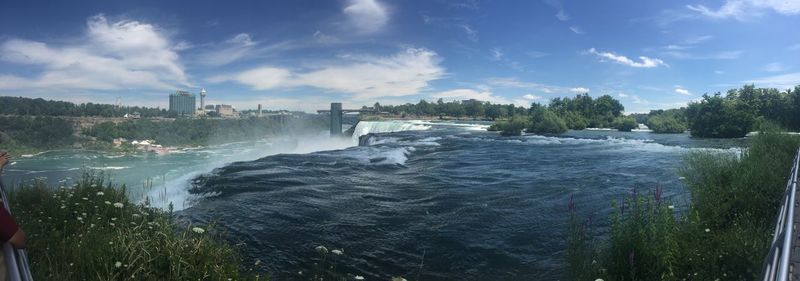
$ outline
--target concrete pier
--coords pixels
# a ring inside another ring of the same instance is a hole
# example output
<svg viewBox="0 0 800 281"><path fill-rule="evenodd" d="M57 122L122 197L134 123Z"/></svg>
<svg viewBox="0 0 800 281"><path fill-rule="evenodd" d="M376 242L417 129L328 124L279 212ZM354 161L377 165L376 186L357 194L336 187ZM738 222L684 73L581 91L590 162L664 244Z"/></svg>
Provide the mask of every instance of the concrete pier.
<svg viewBox="0 0 800 281"><path fill-rule="evenodd" d="M342 135L342 103L331 103L330 114L330 135L333 136Z"/></svg>

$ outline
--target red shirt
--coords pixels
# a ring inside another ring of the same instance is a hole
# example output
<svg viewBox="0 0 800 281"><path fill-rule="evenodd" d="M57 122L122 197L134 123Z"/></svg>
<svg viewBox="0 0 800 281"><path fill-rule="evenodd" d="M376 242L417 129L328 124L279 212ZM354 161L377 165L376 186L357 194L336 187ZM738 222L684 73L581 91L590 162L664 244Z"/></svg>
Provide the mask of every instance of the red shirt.
<svg viewBox="0 0 800 281"><path fill-rule="evenodd" d="M7 242L18 230L18 226L14 219L6 209L1 200L0 202L0 241Z"/></svg>

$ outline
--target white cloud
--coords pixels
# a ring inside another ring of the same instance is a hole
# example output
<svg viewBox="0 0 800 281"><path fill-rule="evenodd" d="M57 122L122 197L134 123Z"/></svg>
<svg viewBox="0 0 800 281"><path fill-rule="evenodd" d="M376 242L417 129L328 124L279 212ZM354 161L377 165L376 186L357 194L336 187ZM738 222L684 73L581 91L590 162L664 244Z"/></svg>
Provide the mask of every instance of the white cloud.
<svg viewBox="0 0 800 281"><path fill-rule="evenodd" d="M368 34L377 32L383 29L387 24L389 20L389 14L386 6L376 0L349 0L347 6L344 8L343 13L348 16L348 19L353 27L360 33Z"/></svg>
<svg viewBox="0 0 800 281"><path fill-rule="evenodd" d="M710 18L718 19L731 18L735 18L739 20L743 20L749 17L760 15L762 10L772 10L778 13L786 15L795 15L800 14L800 1L792 0L728 0L717 10L701 5L687 5L687 8Z"/></svg>
<svg viewBox="0 0 800 281"><path fill-rule="evenodd" d="M41 42L18 39L10 39L0 44L0 60L12 63L40 66L43 70L33 78L29 78L6 75L0 75L0 88L11 89L48 89L52 90L69 89L104 90L139 89L149 89L170 90L180 86L191 86L180 62L174 46L166 36L154 25L131 20L124 20L109 22L103 14L87 19L86 43L55 46Z"/></svg>
<svg viewBox="0 0 800 281"><path fill-rule="evenodd" d="M334 36L326 34L318 30L313 34L314 39L319 43L324 45L328 45L340 43L341 41L340 39Z"/></svg>
<svg viewBox="0 0 800 281"><path fill-rule="evenodd" d="M789 50L796 51L800 50L800 43L793 45L787 48Z"/></svg>
<svg viewBox="0 0 800 281"><path fill-rule="evenodd" d="M674 92L679 94L687 96L691 95L691 93L687 90L684 88L680 86L676 86L674 90Z"/></svg>
<svg viewBox="0 0 800 281"><path fill-rule="evenodd" d="M529 51L525 53L527 56L533 59L536 59L548 56L550 54L543 52L533 50L535 51Z"/></svg>
<svg viewBox="0 0 800 281"><path fill-rule="evenodd" d="M668 66L661 59L642 56L639 57L640 61L638 62L630 59L624 56L615 54L611 52L599 52L594 48L588 49L588 53L596 55L600 57L602 61L609 60L613 62L633 67L640 68L652 68L660 66Z"/></svg>
<svg viewBox="0 0 800 281"><path fill-rule="evenodd" d="M618 92L618 97L623 98L625 98L629 96L630 95L628 95L624 93L620 92L619 94Z"/></svg>
<svg viewBox="0 0 800 281"><path fill-rule="evenodd" d="M461 28L466 34L468 39L473 42L478 42L479 40L478 35L478 31L472 28L470 25L466 24L458 24L460 25L456 25Z"/></svg>
<svg viewBox="0 0 800 281"><path fill-rule="evenodd" d="M541 97L539 96L534 95L530 94L526 94L522 96L523 99L528 100L534 100L541 99Z"/></svg>
<svg viewBox="0 0 800 281"><path fill-rule="evenodd" d="M334 64L325 65L313 70L302 72L271 66L264 66L229 75L216 76L207 80L216 83L227 81L232 81L249 86L257 90L262 90L283 87L287 88L298 87L312 87L329 90L335 92L355 94L357 98L368 98L413 95L426 88L430 81L439 79L445 75L445 69L439 65L440 59L435 52L424 49L409 48L394 55L381 57L371 56L340 56L341 62Z"/></svg>
<svg viewBox="0 0 800 281"><path fill-rule="evenodd" d="M790 73L781 75L766 77L763 78L745 81L747 83L751 83L761 87L769 87L781 89L788 89L793 88L798 85L800 85L800 72Z"/></svg>
<svg viewBox="0 0 800 281"><path fill-rule="evenodd" d="M569 29L573 32L577 34L585 34L584 30L578 26L570 26Z"/></svg>
<svg viewBox="0 0 800 281"><path fill-rule="evenodd" d="M786 67L780 63L778 62L772 62L774 63L770 63L764 66L764 70L768 72L780 72L786 70Z"/></svg>
<svg viewBox="0 0 800 281"><path fill-rule="evenodd" d="M465 100L472 99L490 102L494 104L514 104L517 106L522 106L526 107L536 100L541 99L541 97L531 94L527 94L510 100L504 97L496 95L488 89L475 90L473 89L451 89L453 90L444 91L436 93L430 96L434 99L453 100Z"/></svg>
<svg viewBox="0 0 800 281"><path fill-rule="evenodd" d="M738 59L744 51L738 50L736 51L724 51L716 53L706 54L699 55L686 52L677 51L673 51L665 52L664 55L670 56L678 59L701 60L727 60Z"/></svg>
<svg viewBox="0 0 800 281"><path fill-rule="evenodd" d="M200 57L197 61L198 63L206 65L219 66L231 63L244 57L252 53L253 50L257 43L253 41L250 35L246 33L240 33L221 43L215 46L208 46L209 49L201 53Z"/></svg>
<svg viewBox="0 0 800 281"><path fill-rule="evenodd" d="M490 57L494 60L502 60L504 55L500 48L494 48L490 50L492 56Z"/></svg>
<svg viewBox="0 0 800 281"><path fill-rule="evenodd" d="M490 85L495 86L501 88L515 88L531 90L537 90L547 94L556 93L568 93L570 89L566 87L548 85L544 84L522 81L516 78L512 77L492 77L485 80Z"/></svg>
<svg viewBox="0 0 800 281"><path fill-rule="evenodd" d="M724 74L725 72L721 70L715 70L714 73L720 75Z"/></svg>
<svg viewBox="0 0 800 281"><path fill-rule="evenodd" d="M571 92L580 93L586 93L590 92L590 89L583 87L575 87L570 89Z"/></svg>

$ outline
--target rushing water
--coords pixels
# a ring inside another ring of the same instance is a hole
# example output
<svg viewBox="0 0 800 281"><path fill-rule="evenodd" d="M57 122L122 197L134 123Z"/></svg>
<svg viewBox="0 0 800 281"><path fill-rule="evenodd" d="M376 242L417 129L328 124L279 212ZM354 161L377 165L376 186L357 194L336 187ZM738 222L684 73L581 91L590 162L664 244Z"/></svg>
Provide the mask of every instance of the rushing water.
<svg viewBox="0 0 800 281"><path fill-rule="evenodd" d="M642 132L572 131L560 136L539 136L501 137L485 130L487 125L405 121L359 123L354 139L339 140L310 136L295 140L251 142L194 150L166 156L144 155L117 156L98 153L68 151L48 153L21 159L7 173L16 181L41 175L56 178L74 175L81 166L98 167L111 171L117 181L140 186L143 178L155 177L153 188L141 188L138 196L163 197L162 202L176 202L182 218L195 223L216 222L233 242L242 242L246 262L263 261L255 268L272 274L274 280L306 279L320 257L314 249L318 245L345 250L336 260L338 273L364 276L368 280L388 280L392 275L421 280L559 280L564 278L563 253L567 203L572 195L581 213L593 213L598 228L606 226L611 200L618 200L635 188L663 187L667 197L680 206L687 200L677 170L685 152L701 149L735 151L744 141L698 140L683 134L660 135ZM365 146L357 146L357 136L375 132Z"/></svg>

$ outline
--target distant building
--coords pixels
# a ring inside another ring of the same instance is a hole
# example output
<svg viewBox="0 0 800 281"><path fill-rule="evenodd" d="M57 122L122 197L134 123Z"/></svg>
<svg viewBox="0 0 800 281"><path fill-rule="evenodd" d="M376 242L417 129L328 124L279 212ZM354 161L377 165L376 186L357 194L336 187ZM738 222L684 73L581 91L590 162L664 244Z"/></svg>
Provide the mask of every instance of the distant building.
<svg viewBox="0 0 800 281"><path fill-rule="evenodd" d="M262 117L262 105L260 104L258 104L258 108L257 115L258 117Z"/></svg>
<svg viewBox="0 0 800 281"><path fill-rule="evenodd" d="M475 99L469 99L467 100L463 100L460 102L464 105L468 105L478 103L480 103L480 101Z"/></svg>
<svg viewBox="0 0 800 281"><path fill-rule="evenodd" d="M196 110L196 98L194 94L184 91L176 91L175 93L170 95L169 111L177 113L183 115L194 115Z"/></svg>
<svg viewBox="0 0 800 281"><path fill-rule="evenodd" d="M234 110L232 106L230 105L218 104L220 105L216 105L216 112L222 117L231 117L235 115Z"/></svg>

